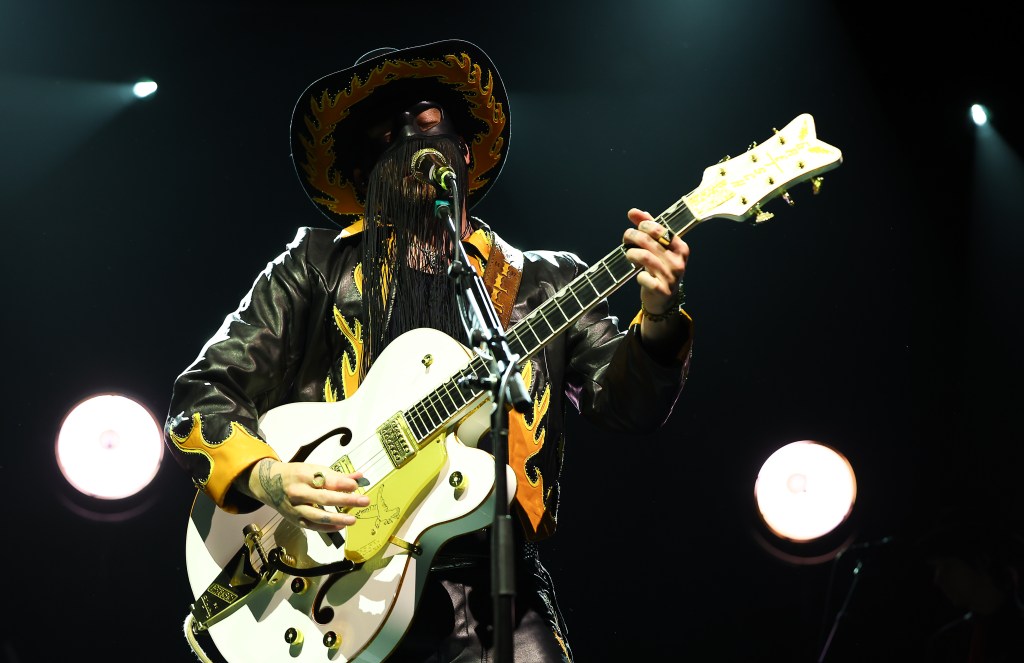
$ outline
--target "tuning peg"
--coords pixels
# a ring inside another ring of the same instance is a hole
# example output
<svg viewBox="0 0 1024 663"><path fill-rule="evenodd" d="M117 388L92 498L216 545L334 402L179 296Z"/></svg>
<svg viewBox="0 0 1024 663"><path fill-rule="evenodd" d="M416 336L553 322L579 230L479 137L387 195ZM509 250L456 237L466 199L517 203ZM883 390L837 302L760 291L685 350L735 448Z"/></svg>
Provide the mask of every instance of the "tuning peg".
<svg viewBox="0 0 1024 663"><path fill-rule="evenodd" d="M794 206L795 202L790 196L788 191L783 190L781 196L784 201L790 206Z"/></svg>
<svg viewBox="0 0 1024 663"><path fill-rule="evenodd" d="M823 176L813 177L810 181L812 188L812 195L817 195L820 191L823 181Z"/></svg>
<svg viewBox="0 0 1024 663"><path fill-rule="evenodd" d="M761 223L769 220L774 217L773 213L765 211L759 205L755 205L753 209L754 209L756 213L755 218L755 224Z"/></svg>
<svg viewBox="0 0 1024 663"><path fill-rule="evenodd" d="M756 142L752 142L749 146L747 151L753 150L753 149L757 147L758 143Z"/></svg>

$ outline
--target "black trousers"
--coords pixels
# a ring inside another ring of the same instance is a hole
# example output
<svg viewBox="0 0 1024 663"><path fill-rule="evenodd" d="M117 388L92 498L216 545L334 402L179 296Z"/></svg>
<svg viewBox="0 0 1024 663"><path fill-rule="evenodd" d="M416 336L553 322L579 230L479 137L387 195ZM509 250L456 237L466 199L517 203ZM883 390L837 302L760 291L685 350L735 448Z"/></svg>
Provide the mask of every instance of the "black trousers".
<svg viewBox="0 0 1024 663"><path fill-rule="evenodd" d="M452 541L437 555L407 633L388 659L388 663L493 663L496 659L494 616L494 600L491 589L491 565L487 540L482 535L472 534ZM573 663L563 618L557 604L552 579L540 560L535 547L518 543L515 564L515 596L513 605L512 646L514 663Z"/></svg>

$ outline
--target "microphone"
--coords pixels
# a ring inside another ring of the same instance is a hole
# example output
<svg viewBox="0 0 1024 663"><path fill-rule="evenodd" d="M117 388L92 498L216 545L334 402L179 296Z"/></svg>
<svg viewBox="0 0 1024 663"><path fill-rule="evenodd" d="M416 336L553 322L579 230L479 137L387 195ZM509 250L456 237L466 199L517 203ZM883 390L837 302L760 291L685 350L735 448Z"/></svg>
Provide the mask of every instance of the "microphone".
<svg viewBox="0 0 1024 663"><path fill-rule="evenodd" d="M449 179L454 186L455 178L455 172L448 164L441 152L432 148L424 148L415 152L411 160L411 170L414 177L421 182L432 184L439 187L449 193Z"/></svg>

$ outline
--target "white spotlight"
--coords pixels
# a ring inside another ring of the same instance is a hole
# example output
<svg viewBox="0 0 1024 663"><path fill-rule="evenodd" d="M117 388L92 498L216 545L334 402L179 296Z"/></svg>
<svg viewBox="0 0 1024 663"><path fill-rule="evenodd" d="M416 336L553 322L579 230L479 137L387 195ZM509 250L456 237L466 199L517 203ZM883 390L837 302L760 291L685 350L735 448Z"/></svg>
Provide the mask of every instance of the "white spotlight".
<svg viewBox="0 0 1024 663"><path fill-rule="evenodd" d="M142 79L133 86L133 92L137 98L144 98L149 96L156 92L158 87L154 81L147 79Z"/></svg>
<svg viewBox="0 0 1024 663"><path fill-rule="evenodd" d="M972 119L977 126L982 126L986 124L988 120L988 112L985 106L978 104L973 104L970 110Z"/></svg>
<svg viewBox="0 0 1024 663"><path fill-rule="evenodd" d="M755 497L761 517L774 534L790 541L804 542L823 537L843 523L850 514L856 497L856 479L852 468L846 458L828 446L813 441L801 441L788 444L775 451L764 463L755 483Z"/></svg>
<svg viewBox="0 0 1024 663"><path fill-rule="evenodd" d="M64 418L56 442L57 462L64 477L79 492L96 498L115 500L131 496L139 492L153 480L159 468L163 453L162 430L154 416L144 406L129 398L114 394L103 394L87 398L72 408Z"/></svg>

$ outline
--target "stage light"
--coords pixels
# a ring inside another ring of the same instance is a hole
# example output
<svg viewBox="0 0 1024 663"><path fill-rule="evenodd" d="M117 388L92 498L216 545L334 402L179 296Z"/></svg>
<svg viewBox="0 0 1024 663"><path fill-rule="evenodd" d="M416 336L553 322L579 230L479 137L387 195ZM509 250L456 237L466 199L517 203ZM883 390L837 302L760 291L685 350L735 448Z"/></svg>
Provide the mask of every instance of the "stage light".
<svg viewBox="0 0 1024 663"><path fill-rule="evenodd" d="M989 115L987 108L980 104L973 104L970 109L971 117L976 126L983 126L988 123Z"/></svg>
<svg viewBox="0 0 1024 663"><path fill-rule="evenodd" d="M818 563L830 560L852 540L853 534L842 531L841 527L851 515L856 499L857 485L855 472L847 459L832 447L815 441L803 440L784 445L771 454L761 467L754 485L754 500L762 531L755 532L761 543L775 555L787 561L801 564Z"/></svg>
<svg viewBox="0 0 1024 663"><path fill-rule="evenodd" d="M155 478L163 456L162 430L156 419L145 406L125 396L108 393L89 397L78 403L68 411L60 427L56 442L56 459L61 472L70 485L81 494L103 500L119 500L133 496L147 486Z"/></svg>
<svg viewBox="0 0 1024 663"><path fill-rule="evenodd" d="M157 83L149 79L143 79L134 84L133 89L134 95L139 98L145 98L155 93L158 88Z"/></svg>

